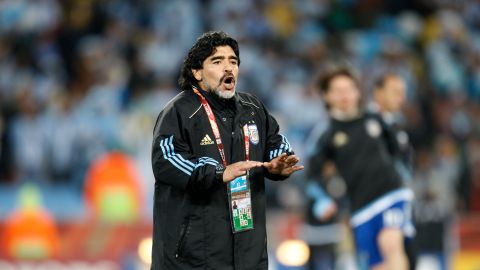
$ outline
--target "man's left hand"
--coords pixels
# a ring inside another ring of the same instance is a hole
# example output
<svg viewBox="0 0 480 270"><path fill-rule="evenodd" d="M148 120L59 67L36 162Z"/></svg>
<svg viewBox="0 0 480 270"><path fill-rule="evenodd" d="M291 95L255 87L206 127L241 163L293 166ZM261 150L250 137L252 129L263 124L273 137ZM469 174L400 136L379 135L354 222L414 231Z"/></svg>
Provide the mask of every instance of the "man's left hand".
<svg viewBox="0 0 480 270"><path fill-rule="evenodd" d="M300 165L295 165L299 162L299 158L295 155L291 155L289 156L285 153L284 153L269 162L264 162L263 165L268 171L269 173L274 174L285 176L290 176L293 172L298 171L304 169L304 166Z"/></svg>

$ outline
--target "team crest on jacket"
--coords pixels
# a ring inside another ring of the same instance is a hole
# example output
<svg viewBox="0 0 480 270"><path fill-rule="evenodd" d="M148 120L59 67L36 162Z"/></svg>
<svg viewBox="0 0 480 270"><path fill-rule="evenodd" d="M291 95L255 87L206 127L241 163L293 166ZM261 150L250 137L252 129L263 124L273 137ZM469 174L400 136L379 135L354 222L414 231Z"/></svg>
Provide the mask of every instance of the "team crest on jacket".
<svg viewBox="0 0 480 270"><path fill-rule="evenodd" d="M256 124L248 124L248 129L250 141L252 144L257 145L259 142L259 138L258 129Z"/></svg>
<svg viewBox="0 0 480 270"><path fill-rule="evenodd" d="M333 138L333 142L336 148L337 147L341 147L345 145L348 141L348 135L345 133L341 131L337 131L339 132L336 132Z"/></svg>
<svg viewBox="0 0 480 270"><path fill-rule="evenodd" d="M369 119L366 123L366 128L368 135L369 135L374 138L375 138L379 137L382 131L382 129L379 122L373 119Z"/></svg>

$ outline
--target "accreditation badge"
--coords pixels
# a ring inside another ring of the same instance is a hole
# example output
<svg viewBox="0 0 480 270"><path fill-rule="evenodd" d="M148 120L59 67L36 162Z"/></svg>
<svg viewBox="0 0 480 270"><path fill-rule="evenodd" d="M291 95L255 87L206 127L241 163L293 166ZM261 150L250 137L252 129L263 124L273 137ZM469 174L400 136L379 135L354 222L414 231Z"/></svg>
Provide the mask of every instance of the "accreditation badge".
<svg viewBox="0 0 480 270"><path fill-rule="evenodd" d="M230 213L231 211L232 229L233 233L238 233L244 231L254 229L253 222L252 208L251 197L248 175L242 176L235 179L229 183Z"/></svg>
<svg viewBox="0 0 480 270"><path fill-rule="evenodd" d="M247 175L238 177L229 183L230 185L230 189L232 193L235 193L248 190L247 181Z"/></svg>

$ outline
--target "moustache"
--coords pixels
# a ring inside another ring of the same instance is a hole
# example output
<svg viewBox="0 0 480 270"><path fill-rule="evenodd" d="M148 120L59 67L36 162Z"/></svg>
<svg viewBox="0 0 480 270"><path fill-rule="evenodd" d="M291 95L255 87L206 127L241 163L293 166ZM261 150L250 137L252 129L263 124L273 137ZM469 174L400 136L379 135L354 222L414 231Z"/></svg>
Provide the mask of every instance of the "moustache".
<svg viewBox="0 0 480 270"><path fill-rule="evenodd" d="M227 73L223 75L219 80L219 85L221 85L223 81L224 81L226 77L232 77L234 80L235 78L233 74L233 73Z"/></svg>

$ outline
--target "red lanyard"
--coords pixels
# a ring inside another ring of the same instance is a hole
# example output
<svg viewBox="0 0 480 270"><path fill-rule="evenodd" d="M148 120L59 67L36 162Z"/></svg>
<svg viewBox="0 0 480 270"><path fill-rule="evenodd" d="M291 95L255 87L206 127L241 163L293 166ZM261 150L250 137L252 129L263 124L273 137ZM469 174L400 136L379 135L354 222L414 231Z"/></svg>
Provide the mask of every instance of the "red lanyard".
<svg viewBox="0 0 480 270"><path fill-rule="evenodd" d="M201 103L205 110L207 114L215 139L223 164L226 168L227 164L225 153L224 146L222 142L220 133L215 117L211 108L204 96L195 88L192 90L199 96ZM247 125L244 125L243 128L245 147L245 153L246 161L250 160L249 159L249 134Z"/></svg>
<svg viewBox="0 0 480 270"><path fill-rule="evenodd" d="M249 131L246 123L243 127L244 139L245 149L245 153L246 161L249 161L249 145L250 147L249 140Z"/></svg>

